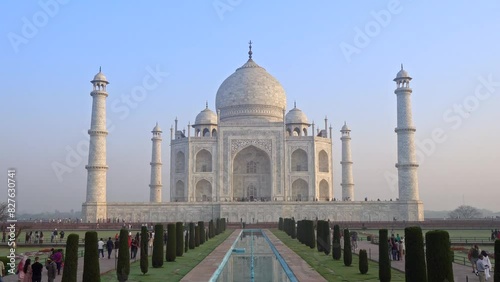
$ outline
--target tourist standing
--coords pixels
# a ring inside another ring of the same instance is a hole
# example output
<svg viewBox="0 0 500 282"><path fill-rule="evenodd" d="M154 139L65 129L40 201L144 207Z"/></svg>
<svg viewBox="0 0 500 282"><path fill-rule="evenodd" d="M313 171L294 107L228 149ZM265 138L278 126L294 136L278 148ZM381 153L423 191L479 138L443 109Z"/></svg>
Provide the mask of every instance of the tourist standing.
<svg viewBox="0 0 500 282"><path fill-rule="evenodd" d="M25 275L24 280L23 282L32 282L32 272L31 259L27 259L24 266L24 271Z"/></svg>
<svg viewBox="0 0 500 282"><path fill-rule="evenodd" d="M48 257L46 266L48 278L48 282L54 282L54 281L56 277L57 270L57 266L55 262L50 258L49 259Z"/></svg>
<svg viewBox="0 0 500 282"><path fill-rule="evenodd" d="M134 239L132 239L131 246L131 259L135 259L136 257L137 251L138 249L138 245L136 240Z"/></svg>
<svg viewBox="0 0 500 282"><path fill-rule="evenodd" d="M57 270L57 274L60 274L60 271L62 263L62 254L60 250L56 250L52 249L53 252L50 258L56 264Z"/></svg>
<svg viewBox="0 0 500 282"><path fill-rule="evenodd" d="M481 254L483 257L483 262L485 266L485 280L487 280L491 277L490 272L492 265L487 252L483 250L481 253Z"/></svg>
<svg viewBox="0 0 500 282"><path fill-rule="evenodd" d="M486 281L485 274L485 270L486 268L483 259L483 257L480 253L476 262L476 273L479 277L479 281L481 282L485 282Z"/></svg>
<svg viewBox="0 0 500 282"><path fill-rule="evenodd" d="M24 270L24 266L28 257L26 256L24 256L19 263L18 266L17 272L18 276L18 281L24 281L25 274Z"/></svg>
<svg viewBox="0 0 500 282"><path fill-rule="evenodd" d="M114 247L113 241L112 241L111 237L109 237L107 242L106 243L107 250L108 254L108 259L110 259L111 254Z"/></svg>
<svg viewBox="0 0 500 282"><path fill-rule="evenodd" d="M104 246L105 244L102 238L100 238L100 240L98 242L98 256L104 258Z"/></svg>
<svg viewBox="0 0 500 282"><path fill-rule="evenodd" d="M39 261L39 257L35 257L35 261L31 267L32 269L32 282L41 282L42 278L42 274L43 266Z"/></svg>

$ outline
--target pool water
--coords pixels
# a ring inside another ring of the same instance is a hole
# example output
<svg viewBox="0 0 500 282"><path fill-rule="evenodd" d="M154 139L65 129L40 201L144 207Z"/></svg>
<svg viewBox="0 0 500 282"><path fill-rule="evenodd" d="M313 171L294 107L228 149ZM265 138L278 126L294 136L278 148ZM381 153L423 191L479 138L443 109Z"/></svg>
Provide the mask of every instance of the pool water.
<svg viewBox="0 0 500 282"><path fill-rule="evenodd" d="M222 282L244 281L275 282L297 281L293 273L286 264L267 237L261 230L243 230L234 243L232 248L228 253L229 257L224 261L220 267L220 271L216 273L213 281Z"/></svg>

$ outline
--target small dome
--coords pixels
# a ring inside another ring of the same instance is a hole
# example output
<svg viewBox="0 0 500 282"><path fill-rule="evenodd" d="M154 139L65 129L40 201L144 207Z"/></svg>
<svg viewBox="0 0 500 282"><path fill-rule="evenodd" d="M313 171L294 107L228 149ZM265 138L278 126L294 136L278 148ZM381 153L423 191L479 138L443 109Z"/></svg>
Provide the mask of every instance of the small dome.
<svg viewBox="0 0 500 282"><path fill-rule="evenodd" d="M401 69L397 74L395 80L397 79L406 78L412 79L411 78L406 70L403 69L403 65L401 63Z"/></svg>
<svg viewBox="0 0 500 282"><path fill-rule="evenodd" d="M153 129L152 132L162 132L161 128L159 126L157 122L156 125Z"/></svg>
<svg viewBox="0 0 500 282"><path fill-rule="evenodd" d="M208 105L206 108L199 113L196 117L195 121L195 125L209 125L207 124L217 125L217 114L208 108Z"/></svg>
<svg viewBox="0 0 500 282"><path fill-rule="evenodd" d="M287 113L285 118L286 124L308 124L308 121L306 115L299 109L295 107Z"/></svg>
<svg viewBox="0 0 500 282"><path fill-rule="evenodd" d="M97 73L94 77L93 81L102 81L107 82L107 78L106 77L101 71L101 70L100 68L99 73Z"/></svg>
<svg viewBox="0 0 500 282"><path fill-rule="evenodd" d="M345 122L344 125L342 127L341 131L350 131L350 130Z"/></svg>

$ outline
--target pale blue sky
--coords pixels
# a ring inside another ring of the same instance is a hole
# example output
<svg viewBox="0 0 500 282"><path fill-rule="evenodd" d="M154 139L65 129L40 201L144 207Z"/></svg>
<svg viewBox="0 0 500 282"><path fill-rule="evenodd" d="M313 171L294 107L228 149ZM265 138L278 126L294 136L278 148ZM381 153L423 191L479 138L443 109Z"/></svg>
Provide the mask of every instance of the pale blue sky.
<svg viewBox="0 0 500 282"><path fill-rule="evenodd" d="M0 52L3 72L1 78L3 108L0 117L0 167L5 170L11 166L18 170L18 209L22 211L80 210L85 197L87 155L66 160L77 147L86 144L91 108L90 81L101 66L109 80L108 119L113 126L108 137L108 201L147 201L149 197L151 130L157 120L164 131L163 154L164 200L169 193L169 129L177 115L180 127L185 127L205 107L205 100L214 109L216 91L223 80L247 60L248 40L253 40L254 60L278 79L286 90L289 110L295 100L311 121L323 127L325 114L334 128L334 194L340 197L340 128L345 119L351 128L356 199L389 199L398 197L391 177L396 175L396 102L394 78L402 63L413 78L413 114L419 142L429 144L434 130L441 131L444 137L434 137L435 148L418 149L422 156L419 172L420 194L426 210L452 209L463 203L498 211L500 176L498 172L500 104L500 25L498 1L465 2L449 1L250 1L246 0L188 1L41 1L8 1L0 3ZM151 69L166 73L141 101L124 102L149 74ZM58 178L53 168L55 163L72 169ZM461 116L456 105L465 105ZM6 172L0 175L0 181L5 184Z"/></svg>

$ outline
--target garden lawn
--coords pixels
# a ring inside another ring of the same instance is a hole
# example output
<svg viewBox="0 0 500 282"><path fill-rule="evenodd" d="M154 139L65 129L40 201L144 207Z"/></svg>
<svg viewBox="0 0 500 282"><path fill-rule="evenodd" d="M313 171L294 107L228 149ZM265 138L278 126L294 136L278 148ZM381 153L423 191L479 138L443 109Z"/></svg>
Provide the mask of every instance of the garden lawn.
<svg viewBox="0 0 500 282"><path fill-rule="evenodd" d="M176 258L175 262L164 262L163 267L159 268L152 268L151 263L151 256L148 257L149 261L149 267L148 272L144 275L141 273L139 260L131 264L130 273L127 282L134 282L145 281L150 282L179 281L189 272L211 253L214 249L227 239L234 230L226 230L225 232L220 234L209 240L195 249L191 249L181 257ZM117 282L116 270L112 270L106 274L101 276L101 282Z"/></svg>
<svg viewBox="0 0 500 282"><path fill-rule="evenodd" d="M359 255L353 255L352 265L349 267L344 266L343 261L343 256L339 261L333 260L331 253L328 256L323 253L302 244L297 239L292 239L284 232L277 229L271 229L270 231L287 246L296 253L310 265L314 269L328 281L379 281L378 276L378 263L369 260L369 269L367 274L360 274L358 265L359 259ZM392 282L405 281L405 275L398 270L392 269Z"/></svg>

